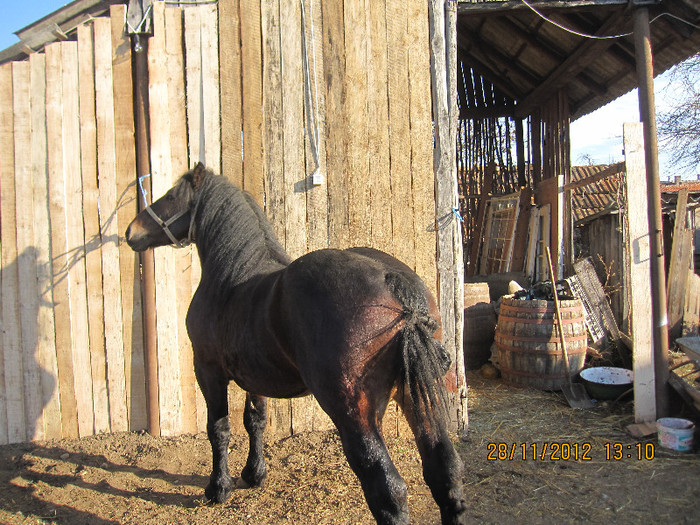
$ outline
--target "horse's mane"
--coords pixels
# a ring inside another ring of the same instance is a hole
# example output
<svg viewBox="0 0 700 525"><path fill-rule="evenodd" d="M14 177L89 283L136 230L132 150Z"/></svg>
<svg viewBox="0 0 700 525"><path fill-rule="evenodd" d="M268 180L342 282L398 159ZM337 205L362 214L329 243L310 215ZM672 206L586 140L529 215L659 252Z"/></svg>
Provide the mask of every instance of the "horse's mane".
<svg viewBox="0 0 700 525"><path fill-rule="evenodd" d="M257 274L271 272L289 264L290 258L276 237L270 224L263 211L251 195L238 188L225 178L207 171L196 191L195 199L196 205L196 242L202 264L203 276L205 272L223 286L238 284Z"/></svg>

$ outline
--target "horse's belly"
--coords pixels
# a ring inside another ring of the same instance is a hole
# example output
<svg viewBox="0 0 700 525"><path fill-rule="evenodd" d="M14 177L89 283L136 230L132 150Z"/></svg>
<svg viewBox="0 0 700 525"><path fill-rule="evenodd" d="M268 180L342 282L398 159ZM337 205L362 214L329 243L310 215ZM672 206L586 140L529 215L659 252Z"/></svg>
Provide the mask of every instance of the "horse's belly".
<svg viewBox="0 0 700 525"><path fill-rule="evenodd" d="M305 396L310 394L310 392L304 383L300 381L279 380L277 381L260 381L256 378L234 373L233 380L239 387L248 392L262 396L274 398L292 398Z"/></svg>

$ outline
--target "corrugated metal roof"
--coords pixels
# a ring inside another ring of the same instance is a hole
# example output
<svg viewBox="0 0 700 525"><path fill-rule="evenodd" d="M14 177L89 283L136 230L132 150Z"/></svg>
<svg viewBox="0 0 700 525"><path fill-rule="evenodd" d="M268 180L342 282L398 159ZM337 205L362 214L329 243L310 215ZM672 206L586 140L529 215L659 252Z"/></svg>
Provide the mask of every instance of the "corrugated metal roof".
<svg viewBox="0 0 700 525"><path fill-rule="evenodd" d="M587 185L576 188L572 191L572 212L575 224L582 224L606 213L617 213L623 208L622 181L623 171L619 173ZM682 189L687 189L689 193L688 202L688 207L692 209L700 206L700 181L682 181L674 183L661 183L661 201L663 213L671 213L675 211L678 192ZM576 166L571 168L572 183L592 177L608 168L606 164L592 166Z"/></svg>
<svg viewBox="0 0 700 525"><path fill-rule="evenodd" d="M574 223L578 224L583 221L588 220L605 213L617 213L621 206L621 190L622 172L615 175L575 189L572 193L572 211ZM572 183L591 177L607 168L607 165L597 165L595 166L576 166L571 168L571 175Z"/></svg>
<svg viewBox="0 0 700 525"><path fill-rule="evenodd" d="M632 35L611 39L592 39L570 33L556 26L552 22L584 34L602 36L632 33L634 6L644 6L649 9L654 66L656 75L700 51L700 1L693 0L527 0L540 14L535 13L523 0L498 1L460 0L458 6L458 53L462 61L494 83L498 90L517 102L516 115L525 116L535 107L552 98L560 88L567 88L572 119L583 116L637 87L635 48Z"/></svg>

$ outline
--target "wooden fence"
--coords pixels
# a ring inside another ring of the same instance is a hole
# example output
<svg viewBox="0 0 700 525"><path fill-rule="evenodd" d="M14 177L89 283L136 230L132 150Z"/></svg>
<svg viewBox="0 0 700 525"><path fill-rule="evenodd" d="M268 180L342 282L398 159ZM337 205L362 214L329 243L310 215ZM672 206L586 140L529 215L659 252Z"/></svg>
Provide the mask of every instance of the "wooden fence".
<svg viewBox="0 0 700 525"><path fill-rule="evenodd" d="M287 0L221 0L216 4L182 7L153 3L153 34L143 52L148 52L152 195L159 197L188 167L201 160L252 193L266 209L284 246L294 258L314 248L368 245L393 253L418 271L436 292L438 280L436 244L428 2L344 2L344 10L336 3ZM78 436L146 428L144 350L139 260L123 241L123 232L137 211L131 44L124 32L125 6L116 4L108 17L93 19L80 26L68 41L53 43L24 61L0 65L0 166L2 266L2 346L0 360L0 443ZM200 275L195 248L155 251L159 408L161 431L165 436L204 430L206 408L193 375L192 354L184 325L185 312ZM304 430L328 428L330 422L312 399L272 401L269 420L271 434L277 437ZM241 432L242 392L233 386L230 393L233 431ZM324 184L311 184L317 158ZM317 127L318 144L309 138Z"/></svg>

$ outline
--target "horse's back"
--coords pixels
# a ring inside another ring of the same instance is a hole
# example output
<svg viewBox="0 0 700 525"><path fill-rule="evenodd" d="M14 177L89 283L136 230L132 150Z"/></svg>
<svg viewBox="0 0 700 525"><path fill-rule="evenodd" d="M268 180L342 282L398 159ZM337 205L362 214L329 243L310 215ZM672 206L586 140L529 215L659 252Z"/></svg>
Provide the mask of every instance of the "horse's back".
<svg viewBox="0 0 700 525"><path fill-rule="evenodd" d="M312 391L318 381L323 382L339 375L350 383L371 372L368 367L381 368L377 359L384 361L383 367L392 368L381 373L381 380L388 389L394 384L399 365L399 358L396 352L384 351L396 344L406 307L397 297L391 285L392 280L399 280L424 298L426 305L435 305L428 290L412 269L387 254L370 248L357 248L348 250L325 249L312 252L292 262L285 271L281 283L281 309L284 313L285 331L301 373Z"/></svg>

